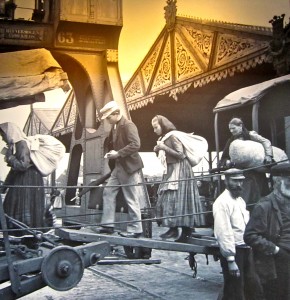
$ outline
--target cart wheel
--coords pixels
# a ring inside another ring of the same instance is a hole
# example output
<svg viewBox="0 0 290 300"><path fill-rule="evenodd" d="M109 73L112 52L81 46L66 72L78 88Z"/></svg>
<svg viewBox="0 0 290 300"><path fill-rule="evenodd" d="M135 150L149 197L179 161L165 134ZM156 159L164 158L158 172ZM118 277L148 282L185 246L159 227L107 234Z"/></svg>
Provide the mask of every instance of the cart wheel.
<svg viewBox="0 0 290 300"><path fill-rule="evenodd" d="M151 256L152 249L150 248L138 247L124 246L124 251L128 259L149 259ZM152 221L143 221L142 224L144 237L148 238L152 238ZM146 210L142 215L142 219L146 219L151 217L151 214L149 209L148 212Z"/></svg>
<svg viewBox="0 0 290 300"><path fill-rule="evenodd" d="M61 291L66 291L76 286L80 281L83 275L84 269L84 265L83 261L81 257L77 251L71 247L67 246L60 246L53 249L44 259L42 263L41 270L42 277L46 284L50 287L56 290Z"/></svg>

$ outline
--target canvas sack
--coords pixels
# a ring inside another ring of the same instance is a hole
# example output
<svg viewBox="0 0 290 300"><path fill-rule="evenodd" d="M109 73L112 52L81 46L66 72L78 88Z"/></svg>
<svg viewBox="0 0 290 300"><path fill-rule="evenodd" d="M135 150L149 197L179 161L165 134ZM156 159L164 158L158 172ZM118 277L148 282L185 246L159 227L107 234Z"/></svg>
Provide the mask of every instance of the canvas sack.
<svg viewBox="0 0 290 300"><path fill-rule="evenodd" d="M264 162L265 154L264 148L261 143L250 140L234 140L230 145L229 149L229 153L231 161L239 168L248 168L262 166ZM272 146L273 152L273 158L277 163L288 158L286 154L282 149Z"/></svg>
<svg viewBox="0 0 290 300"><path fill-rule="evenodd" d="M175 131L171 131L164 136L163 140L167 139L169 136L174 135L183 145L185 150L185 154L187 157L192 167L193 167L199 164L202 159L205 155L208 149L208 144L205 138L201 137L202 136L195 135L192 133L186 133L181 131L173 130Z"/></svg>
<svg viewBox="0 0 290 300"><path fill-rule="evenodd" d="M43 177L47 176L56 170L60 161L63 157L65 153L65 147L59 140L54 137L50 135L44 135L38 134L27 138L30 143L30 157L35 166L39 170Z"/></svg>

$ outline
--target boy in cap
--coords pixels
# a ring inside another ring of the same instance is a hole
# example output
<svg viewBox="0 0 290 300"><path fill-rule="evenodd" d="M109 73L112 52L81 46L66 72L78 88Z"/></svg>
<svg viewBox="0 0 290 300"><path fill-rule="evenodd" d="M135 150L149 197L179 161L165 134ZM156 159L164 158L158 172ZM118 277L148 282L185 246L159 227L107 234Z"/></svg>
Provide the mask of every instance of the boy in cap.
<svg viewBox="0 0 290 300"><path fill-rule="evenodd" d="M270 300L277 299L281 300L286 299L290 299L290 163L281 163L271 168L271 174L274 182L273 191L268 195L262 198L254 209L248 224L247 224L244 236L245 242L253 248L257 272L264 289L265 298Z"/></svg>
<svg viewBox="0 0 290 300"><path fill-rule="evenodd" d="M140 140L137 128L133 122L123 117L118 104L114 101L109 101L100 111L102 114L101 120L107 120L112 126L110 135L111 139L110 143L113 149L106 154L107 159L115 161L115 165L103 194L103 208L102 223L109 225L102 226L98 233L112 234L114 230L116 199L119 189L121 188L126 202L128 206L128 215L129 221L134 221L127 224L127 233L123 233L122 236L135 238L140 236L142 233L141 213L138 195L141 195L138 191L141 187L135 184L142 182L140 171L143 167L143 163L138 151L140 147ZM122 187L117 185L123 185Z"/></svg>
<svg viewBox="0 0 290 300"><path fill-rule="evenodd" d="M259 285L258 278L254 271L254 266L252 253L250 247L246 246L243 237L244 231L249 218L249 213L246 209L246 203L241 197L242 187L244 176L241 170L233 168L224 172L225 178L225 190L215 201L213 205L214 227L214 233L219 245L221 255L220 260L224 279L223 300L263 299L261 286Z"/></svg>

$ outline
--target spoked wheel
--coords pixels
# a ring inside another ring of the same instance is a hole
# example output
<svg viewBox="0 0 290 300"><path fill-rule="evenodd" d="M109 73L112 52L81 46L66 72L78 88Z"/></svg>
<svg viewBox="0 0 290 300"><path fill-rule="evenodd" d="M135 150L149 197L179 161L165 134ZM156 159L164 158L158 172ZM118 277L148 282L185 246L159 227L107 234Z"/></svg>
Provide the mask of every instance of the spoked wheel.
<svg viewBox="0 0 290 300"><path fill-rule="evenodd" d="M124 246L124 251L126 255L129 259L149 259L151 256L152 249L150 248L140 247L128 246ZM148 238L152 238L152 221L146 221L142 222L144 237ZM145 219L150 218L151 214L150 215L150 210L146 211L144 212L146 213L142 213L142 219Z"/></svg>

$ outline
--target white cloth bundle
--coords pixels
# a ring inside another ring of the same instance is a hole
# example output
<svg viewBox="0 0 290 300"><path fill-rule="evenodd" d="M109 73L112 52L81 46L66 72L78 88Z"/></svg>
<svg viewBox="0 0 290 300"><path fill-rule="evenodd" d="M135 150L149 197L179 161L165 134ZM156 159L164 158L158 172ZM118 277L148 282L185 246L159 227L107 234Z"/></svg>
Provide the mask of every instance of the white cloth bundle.
<svg viewBox="0 0 290 300"><path fill-rule="evenodd" d="M251 140L240 140L236 139L230 144L229 151L231 162L235 163L235 166L239 168L248 168L262 166L264 161L265 156L265 152L262 144ZM272 146L273 150L273 158L277 163L288 158L285 152L279 148Z"/></svg>
<svg viewBox="0 0 290 300"><path fill-rule="evenodd" d="M164 141L172 135L174 135L183 145L185 150L185 154L187 157L192 167L193 167L199 164L202 159L205 155L208 149L208 145L207 141L203 137L196 135L192 133L187 133L180 131L174 130L169 132L163 137L161 141ZM161 161L163 152L160 156L161 156Z"/></svg>
<svg viewBox="0 0 290 300"><path fill-rule="evenodd" d="M57 167L59 162L63 157L65 153L65 147L59 140L54 137L50 135L42 135L38 134L27 138L30 144L30 157L32 161L36 167L44 177L52 173Z"/></svg>

